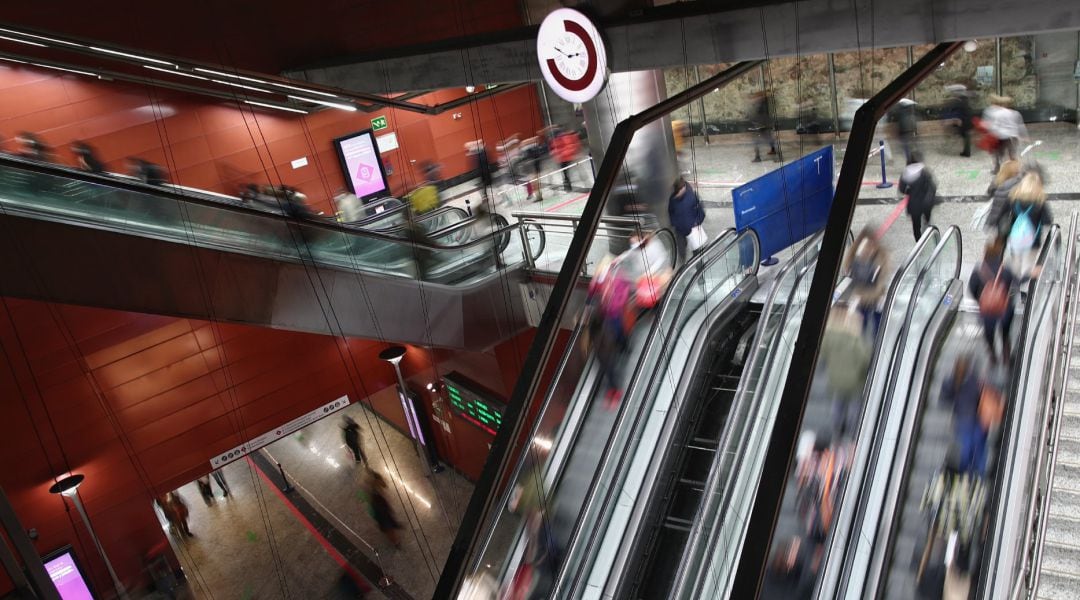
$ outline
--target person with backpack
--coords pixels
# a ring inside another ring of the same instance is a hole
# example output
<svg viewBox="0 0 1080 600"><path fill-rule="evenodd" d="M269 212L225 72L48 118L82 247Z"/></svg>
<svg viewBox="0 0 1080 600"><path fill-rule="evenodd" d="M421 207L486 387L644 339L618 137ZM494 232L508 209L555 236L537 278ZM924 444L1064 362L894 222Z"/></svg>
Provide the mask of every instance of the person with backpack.
<svg viewBox="0 0 1080 600"><path fill-rule="evenodd" d="M1004 242L1000 239L993 239L986 245L983 261L973 269L969 281L969 290L973 297L977 299L985 337L991 357L997 363L999 358L996 348L996 336L1000 329L1002 339L1002 351L1000 356L1003 362L1008 363L1010 356L1010 344L1009 335L1015 310L1012 293L1018 279L1004 263Z"/></svg>
<svg viewBox="0 0 1080 600"><path fill-rule="evenodd" d="M1053 223L1050 209L1045 202L1046 196L1040 176L1034 170L1025 173L1009 194L1010 205L1001 218L1000 231L1007 232L1005 250L1007 259L1014 273L1026 278L1035 275L1034 268L1043 237L1043 231Z"/></svg>
<svg viewBox="0 0 1080 600"><path fill-rule="evenodd" d="M865 227L856 238L848 250L844 263L844 270L850 278L851 282L847 292L858 308L863 317L864 324L863 329L865 334L868 329L871 337L876 336L880 317L878 306L885 291L886 273L888 265L887 251L883 248L874 231L869 227Z"/></svg>
<svg viewBox="0 0 1080 600"><path fill-rule="evenodd" d="M929 226L931 219L931 212L936 202L936 184L929 170L923 162L921 152L914 150L909 153L908 163L900 179L898 189L900 193L909 196L906 209L911 218L913 231L916 242L920 239L924 223Z"/></svg>
<svg viewBox="0 0 1080 600"><path fill-rule="evenodd" d="M997 235L1003 238L1007 237L1008 230L1005 226L1006 222L1005 218L1011 205L1010 194L1022 178L1021 165L1019 161L1008 160L1002 163L999 169L987 191L990 201L990 207L987 214L984 229L991 235ZM1011 226L1011 218L1007 222Z"/></svg>
<svg viewBox="0 0 1080 600"><path fill-rule="evenodd" d="M680 263L685 262L689 254L697 251L701 246L688 248L688 239L695 228L701 226L705 219L705 212L697 194L689 184L680 176L675 181L672 194L669 199L668 209L669 219L676 234L676 242L678 256Z"/></svg>

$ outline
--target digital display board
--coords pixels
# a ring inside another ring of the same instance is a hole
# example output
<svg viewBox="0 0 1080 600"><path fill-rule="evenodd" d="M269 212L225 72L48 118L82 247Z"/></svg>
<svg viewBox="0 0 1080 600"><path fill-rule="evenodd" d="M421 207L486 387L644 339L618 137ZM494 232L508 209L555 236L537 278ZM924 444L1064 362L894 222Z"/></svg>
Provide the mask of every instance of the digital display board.
<svg viewBox="0 0 1080 600"><path fill-rule="evenodd" d="M466 420L493 435L497 432L502 422L502 417L505 406L501 403L488 398L477 390L478 386L460 374L455 372L446 375L443 379L446 391L452 410Z"/></svg>
<svg viewBox="0 0 1080 600"><path fill-rule="evenodd" d="M91 592L84 574L78 564L70 547L51 553L44 561L44 566L59 595L62 600L95 600L95 596Z"/></svg>
<svg viewBox="0 0 1080 600"><path fill-rule="evenodd" d="M389 188L378 148L372 130L366 130L335 139L334 142L345 178L350 191L363 201L387 195Z"/></svg>

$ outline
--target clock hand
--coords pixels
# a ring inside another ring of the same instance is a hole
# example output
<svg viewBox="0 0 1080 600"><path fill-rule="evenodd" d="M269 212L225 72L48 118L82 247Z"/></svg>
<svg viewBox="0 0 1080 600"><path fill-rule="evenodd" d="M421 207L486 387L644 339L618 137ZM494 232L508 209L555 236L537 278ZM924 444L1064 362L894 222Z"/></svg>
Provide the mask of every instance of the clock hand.
<svg viewBox="0 0 1080 600"><path fill-rule="evenodd" d="M569 55L558 47L557 46L553 46L554 49L561 54L568 58L572 57L572 55Z"/></svg>

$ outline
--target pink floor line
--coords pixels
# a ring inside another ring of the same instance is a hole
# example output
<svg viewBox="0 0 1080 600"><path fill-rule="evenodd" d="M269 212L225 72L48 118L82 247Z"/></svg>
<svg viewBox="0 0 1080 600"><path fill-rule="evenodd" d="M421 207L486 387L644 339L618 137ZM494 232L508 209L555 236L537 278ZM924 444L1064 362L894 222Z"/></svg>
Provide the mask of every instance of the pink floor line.
<svg viewBox="0 0 1080 600"><path fill-rule="evenodd" d="M588 197L590 193L586 193L578 196L561 202L544 210L546 212L552 212L581 200Z"/></svg>

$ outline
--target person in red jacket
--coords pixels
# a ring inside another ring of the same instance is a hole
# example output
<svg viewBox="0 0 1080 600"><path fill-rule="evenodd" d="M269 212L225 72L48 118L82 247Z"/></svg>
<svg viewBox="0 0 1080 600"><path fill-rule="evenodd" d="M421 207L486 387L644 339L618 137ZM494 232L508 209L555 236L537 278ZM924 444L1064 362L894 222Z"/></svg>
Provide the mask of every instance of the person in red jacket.
<svg viewBox="0 0 1080 600"><path fill-rule="evenodd" d="M576 133L568 131L564 131L557 134L551 143L551 151L552 155L559 164L562 171L565 191L571 191L572 187L569 172L569 167L580 152L580 143Z"/></svg>

